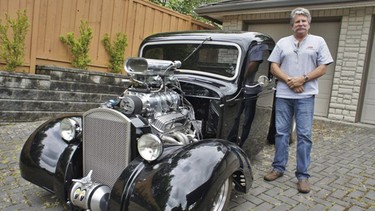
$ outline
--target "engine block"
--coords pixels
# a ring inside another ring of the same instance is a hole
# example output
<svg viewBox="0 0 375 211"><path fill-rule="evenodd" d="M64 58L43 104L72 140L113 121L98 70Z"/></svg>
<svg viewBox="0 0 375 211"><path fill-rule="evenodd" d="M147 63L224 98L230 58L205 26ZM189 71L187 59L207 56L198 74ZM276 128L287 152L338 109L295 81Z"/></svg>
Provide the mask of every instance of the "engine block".
<svg viewBox="0 0 375 211"><path fill-rule="evenodd" d="M163 92L147 93L131 91L127 90L122 98L121 102L121 106L126 114L141 114L146 117L154 117L160 116L168 112L177 111L180 105L180 95L172 90L167 90Z"/></svg>
<svg viewBox="0 0 375 211"><path fill-rule="evenodd" d="M194 110L189 102L183 97L178 81L174 76L174 72L180 64L178 61L174 62L170 61L138 58L131 58L126 61L125 68L130 76L131 86L126 89L123 94L116 103L117 109L126 115L132 116L137 115L141 116L147 120L153 131L153 133L158 134L161 139L166 143L181 144L187 144L192 141L197 141L196 134L199 129L195 128L193 122L195 121ZM106 107L113 107L112 103L106 103Z"/></svg>

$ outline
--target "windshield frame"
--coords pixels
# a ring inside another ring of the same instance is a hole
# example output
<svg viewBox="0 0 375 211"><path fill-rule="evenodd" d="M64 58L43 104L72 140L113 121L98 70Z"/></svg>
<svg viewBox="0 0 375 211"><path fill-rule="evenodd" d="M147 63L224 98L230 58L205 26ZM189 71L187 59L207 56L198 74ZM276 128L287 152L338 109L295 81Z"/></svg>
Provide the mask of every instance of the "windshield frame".
<svg viewBox="0 0 375 211"><path fill-rule="evenodd" d="M180 74L190 74L201 75L228 81L231 81L237 78L240 73L241 67L241 58L243 57L243 53L242 48L238 44L230 42L216 41L205 41L203 45L201 46L210 45L229 46L234 47L237 49L238 53L236 61L236 66L235 71L232 77L229 77L217 74L206 72L196 70L186 69L178 69ZM164 45L169 44L167 45L176 44L193 44L199 46L202 42L202 40L193 40L185 41L187 40L183 41L165 41L149 42L144 44L140 49L140 54L139 52L140 57L143 57L144 53L144 49L146 46L155 45ZM194 52L197 53L199 52Z"/></svg>

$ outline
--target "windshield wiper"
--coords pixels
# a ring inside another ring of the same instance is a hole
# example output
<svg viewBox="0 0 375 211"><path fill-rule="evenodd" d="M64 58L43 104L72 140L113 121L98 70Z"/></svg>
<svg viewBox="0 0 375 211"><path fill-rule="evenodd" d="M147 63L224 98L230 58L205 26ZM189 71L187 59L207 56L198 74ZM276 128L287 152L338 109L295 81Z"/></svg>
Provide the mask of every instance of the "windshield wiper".
<svg viewBox="0 0 375 211"><path fill-rule="evenodd" d="M205 42L209 40L210 41L213 39L209 36L210 37L205 38L200 45L195 48L183 61L184 62L192 56Z"/></svg>

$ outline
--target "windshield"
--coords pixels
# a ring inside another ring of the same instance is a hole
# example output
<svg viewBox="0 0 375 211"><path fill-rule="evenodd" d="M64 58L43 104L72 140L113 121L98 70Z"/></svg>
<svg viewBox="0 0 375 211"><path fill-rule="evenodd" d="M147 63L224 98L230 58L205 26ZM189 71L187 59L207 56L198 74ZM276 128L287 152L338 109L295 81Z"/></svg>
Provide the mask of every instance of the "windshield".
<svg viewBox="0 0 375 211"><path fill-rule="evenodd" d="M147 44L144 46L141 53L142 57L156 59L172 60L173 61L178 60L182 62L181 71L186 73L190 72L226 79L232 79L237 76L240 51L238 47L234 45L214 43L203 43L198 42L196 43L169 43Z"/></svg>

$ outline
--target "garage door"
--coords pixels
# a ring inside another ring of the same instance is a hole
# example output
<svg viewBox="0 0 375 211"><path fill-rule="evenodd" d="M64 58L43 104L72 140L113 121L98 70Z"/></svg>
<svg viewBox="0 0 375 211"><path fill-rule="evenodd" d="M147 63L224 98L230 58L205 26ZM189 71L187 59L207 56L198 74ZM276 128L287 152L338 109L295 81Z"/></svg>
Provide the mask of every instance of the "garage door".
<svg viewBox="0 0 375 211"><path fill-rule="evenodd" d="M330 99L332 87L333 77L335 64L331 64L328 68L327 73L319 79L319 93L316 98L315 115L327 117L328 113ZM327 43L331 53L334 60L336 60L336 54L337 50L340 27L340 22L313 22L310 30L311 34L315 34L323 37ZM248 25L248 31L255 31L262 32L268 34L273 37L276 42L281 38L292 34L291 27L289 23L273 23L251 24Z"/></svg>
<svg viewBox="0 0 375 211"><path fill-rule="evenodd" d="M371 55L368 75L366 83L365 95L363 105L362 111L361 122L366 123L375 124L375 33L373 42Z"/></svg>

